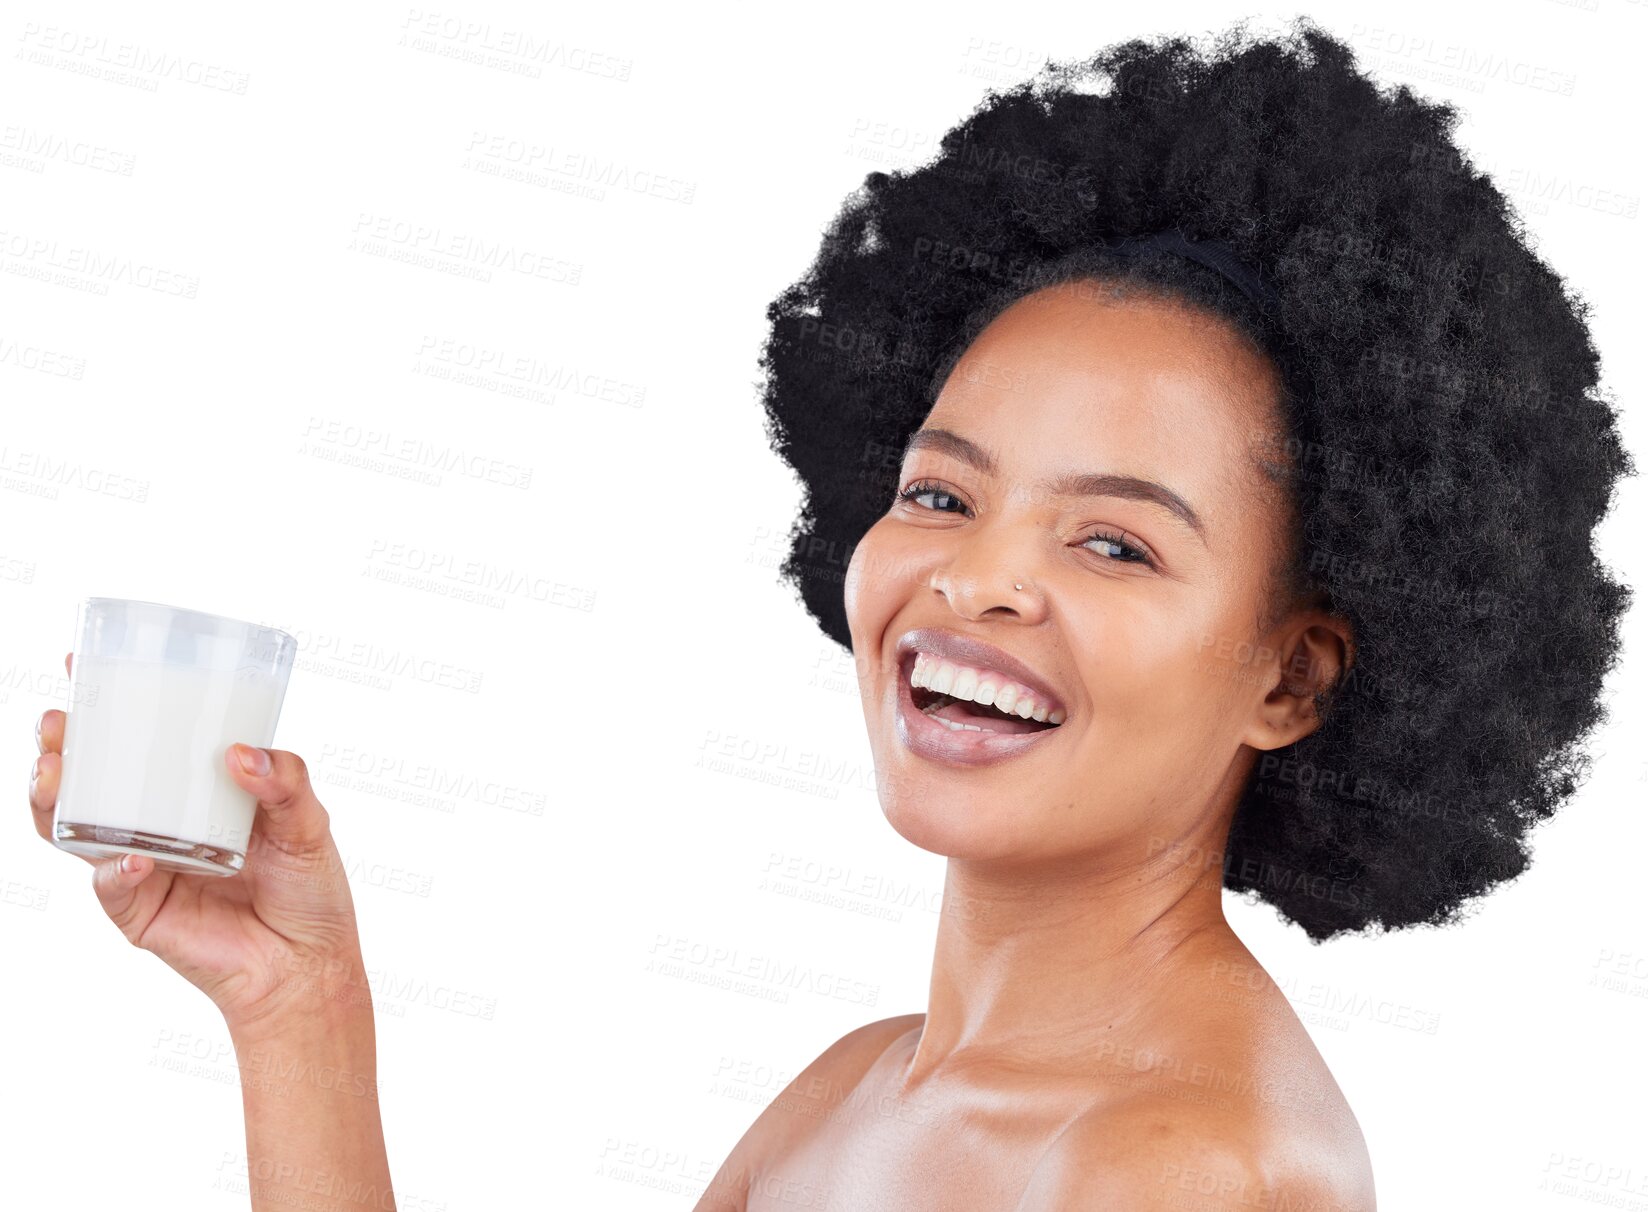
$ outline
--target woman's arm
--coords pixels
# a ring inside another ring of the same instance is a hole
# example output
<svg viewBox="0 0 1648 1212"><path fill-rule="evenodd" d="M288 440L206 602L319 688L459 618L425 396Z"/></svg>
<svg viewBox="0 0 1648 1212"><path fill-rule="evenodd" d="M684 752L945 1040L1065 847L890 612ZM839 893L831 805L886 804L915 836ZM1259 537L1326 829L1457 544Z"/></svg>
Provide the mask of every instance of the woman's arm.
<svg viewBox="0 0 1648 1212"><path fill-rule="evenodd" d="M254 1212L293 1209L390 1212L395 1206L379 1109L373 1014L362 967L357 963L350 974L314 987L313 1005L272 1027L231 1033L240 1069L245 1122L248 1183Z"/></svg>
<svg viewBox="0 0 1648 1212"><path fill-rule="evenodd" d="M294 753L235 744L223 754L228 774L257 801L244 867L230 878L158 870L150 857L91 859L93 892L111 921L132 945L151 952L204 992L222 1012L241 1067L251 1203L258 1212L294 1209L394 1210L378 1105L373 1011L345 864L331 834L329 813L315 796L304 761ZM51 841L67 716L55 708L42 714L35 733L40 754L31 776L29 797L36 831Z"/></svg>

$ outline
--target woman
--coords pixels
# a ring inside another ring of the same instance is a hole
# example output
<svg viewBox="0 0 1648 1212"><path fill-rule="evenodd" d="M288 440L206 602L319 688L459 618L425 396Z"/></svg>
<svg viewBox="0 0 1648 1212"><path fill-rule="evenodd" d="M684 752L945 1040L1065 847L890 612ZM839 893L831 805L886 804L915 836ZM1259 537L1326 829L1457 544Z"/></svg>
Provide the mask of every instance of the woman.
<svg viewBox="0 0 1648 1212"><path fill-rule="evenodd" d="M808 491L784 570L825 632L854 652L883 812L902 837L949 858L927 1010L861 1026L824 1051L753 1124L704 1193L698 1209L1373 1209L1373 1174L1357 1120L1289 1004L1223 918L1222 887L1265 900L1318 941L1349 931L1457 922L1470 899L1525 869L1524 833L1575 789L1628 593L1596 563L1589 536L1628 466L1578 306L1520 240L1501 195L1451 144L1452 109L1369 83L1343 45L1301 21L1288 39L1250 44L1239 27L1202 55L1184 39L1130 43L991 98L945 139L934 164L871 176L835 220L809 273L771 305L765 400L775 445ZM814 553L850 552L846 575Z"/></svg>
<svg viewBox="0 0 1648 1212"><path fill-rule="evenodd" d="M703 1196L701 1209L1372 1208L1372 1177L1356 1120L1289 1006L1221 917L1221 886L1263 897L1313 937L1454 920L1466 900L1523 870L1525 830L1573 791L1626 596L1592 557L1588 538L1626 464L1579 310L1510 229L1499 193L1458 158L1447 109L1375 91L1339 44L1306 25L1291 41L1244 46L1233 33L1203 58L1181 40L1119 47L1089 65L1103 96L1040 81L991 100L946 140L937 163L898 177L877 173L835 222L816 266L773 306L766 400L776 449L800 471L809 495L785 570L828 635L854 650L883 809L901 835L950 859L927 1013L872 1022L837 1041L750 1128ZM299 757L234 747L225 760L260 805L247 869L234 881L99 864L94 886L114 923L205 991L224 1013L245 1073L348 1072L375 1088L371 1010L343 867ZM318 1176L338 1179L337 1206L392 1206L375 1097L339 1097L333 1081L243 1082L254 1207L317 1206ZM43 715L30 804L47 834L61 766L62 712Z"/></svg>

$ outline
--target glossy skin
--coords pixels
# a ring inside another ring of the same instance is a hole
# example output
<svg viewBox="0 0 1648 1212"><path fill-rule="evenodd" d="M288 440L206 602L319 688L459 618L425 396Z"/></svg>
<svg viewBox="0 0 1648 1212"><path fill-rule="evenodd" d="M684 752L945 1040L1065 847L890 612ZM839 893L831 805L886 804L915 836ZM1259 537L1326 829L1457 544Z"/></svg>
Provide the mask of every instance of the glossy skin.
<svg viewBox="0 0 1648 1212"><path fill-rule="evenodd" d="M994 458L989 473L944 447L908 451L898 488L927 480L941 491L894 503L855 549L845 596L883 813L903 838L949 858L927 1012L868 1024L828 1048L748 1130L699 1204L701 1212L815 1206L875 1209L1287 1208L1365 1212L1374 1207L1372 1171L1357 1121L1291 1007L1223 918L1220 862L1237 799L1260 752L1286 746L1318 726L1310 697L1355 660L1349 625L1307 601L1260 633L1274 567L1297 533L1291 505L1255 462L1281 424L1272 364L1222 320L1172 302L1081 283L1043 289L1016 302L979 335L948 379L922 429L956 433ZM896 734L898 636L917 626L953 629L1005 648L1048 679L1070 711L1057 733L1017 758L979 768L947 765L912 753ZM1161 483L1192 507L1201 528L1146 499L1053 495L1040 485L1068 472L1123 474Z"/></svg>

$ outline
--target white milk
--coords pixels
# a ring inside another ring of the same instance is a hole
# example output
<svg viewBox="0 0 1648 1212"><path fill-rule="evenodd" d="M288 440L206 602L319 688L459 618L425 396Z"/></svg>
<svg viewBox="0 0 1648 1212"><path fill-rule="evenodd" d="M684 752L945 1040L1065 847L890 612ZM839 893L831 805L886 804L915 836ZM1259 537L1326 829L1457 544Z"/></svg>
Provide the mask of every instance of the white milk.
<svg viewBox="0 0 1648 1212"><path fill-rule="evenodd" d="M74 660L75 701L68 712L56 820L60 823L139 832L187 843L204 843L245 855L255 811L255 797L236 786L227 770L225 752L233 742L257 745L272 734L285 688L273 675L256 669L216 670L76 653ZM67 849L78 849L72 841L58 843ZM184 860L186 868L209 867Z"/></svg>

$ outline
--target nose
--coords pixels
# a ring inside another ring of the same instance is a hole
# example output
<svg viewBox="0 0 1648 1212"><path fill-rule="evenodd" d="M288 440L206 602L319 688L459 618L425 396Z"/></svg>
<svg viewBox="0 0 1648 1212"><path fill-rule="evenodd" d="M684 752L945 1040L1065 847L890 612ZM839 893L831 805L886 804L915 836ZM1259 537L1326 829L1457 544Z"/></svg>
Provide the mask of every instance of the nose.
<svg viewBox="0 0 1648 1212"><path fill-rule="evenodd" d="M1036 624L1046 615L1046 601L1038 585L1027 573L1034 563L1024 547L1002 539L994 540L980 530L974 530L972 539L958 540L951 558L935 567L928 579L929 588L945 597L954 612L971 621L996 614Z"/></svg>

